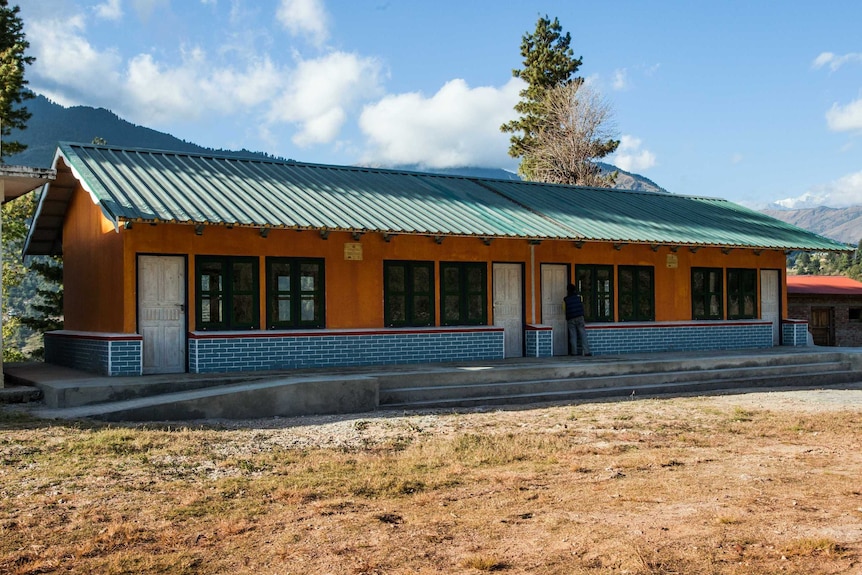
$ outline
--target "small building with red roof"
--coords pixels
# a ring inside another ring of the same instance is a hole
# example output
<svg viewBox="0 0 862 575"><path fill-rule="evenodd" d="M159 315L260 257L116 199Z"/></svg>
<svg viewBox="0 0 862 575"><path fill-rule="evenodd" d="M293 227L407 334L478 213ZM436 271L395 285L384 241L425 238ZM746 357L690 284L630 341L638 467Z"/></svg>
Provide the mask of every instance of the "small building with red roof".
<svg viewBox="0 0 862 575"><path fill-rule="evenodd" d="M828 346L853 347L862 346L862 282L842 276L816 276L810 275L794 276L787 275L788 318L807 321L815 345Z"/></svg>

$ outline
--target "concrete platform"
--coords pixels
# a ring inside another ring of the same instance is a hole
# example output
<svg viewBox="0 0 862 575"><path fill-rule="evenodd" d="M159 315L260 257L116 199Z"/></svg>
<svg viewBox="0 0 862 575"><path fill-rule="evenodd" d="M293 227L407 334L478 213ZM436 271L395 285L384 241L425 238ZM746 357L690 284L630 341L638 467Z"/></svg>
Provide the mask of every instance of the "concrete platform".
<svg viewBox="0 0 862 575"><path fill-rule="evenodd" d="M862 348L778 347L765 349L581 357L519 358L479 362L370 366L345 368L215 374L181 374L127 377L104 377L45 363L6 364L6 381L41 393L40 403L31 413L45 418L92 418L115 421L145 421L222 418L235 419L261 417L363 412L378 409L445 408L586 399L613 396L700 392L738 387L818 386L862 381Z"/></svg>

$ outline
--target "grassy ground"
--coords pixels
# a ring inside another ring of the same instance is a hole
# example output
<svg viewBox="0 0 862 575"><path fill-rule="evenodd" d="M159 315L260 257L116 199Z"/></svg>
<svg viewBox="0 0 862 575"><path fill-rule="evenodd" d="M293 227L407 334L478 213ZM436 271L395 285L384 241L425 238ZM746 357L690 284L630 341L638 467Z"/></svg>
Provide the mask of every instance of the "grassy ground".
<svg viewBox="0 0 862 575"><path fill-rule="evenodd" d="M312 420L274 420L219 427L139 427L38 421L15 411L0 412L0 573L359 574L455 573L606 574L817 574L862 572L862 391L847 391L855 401L812 402L803 395L764 394L627 401L496 411Z"/></svg>

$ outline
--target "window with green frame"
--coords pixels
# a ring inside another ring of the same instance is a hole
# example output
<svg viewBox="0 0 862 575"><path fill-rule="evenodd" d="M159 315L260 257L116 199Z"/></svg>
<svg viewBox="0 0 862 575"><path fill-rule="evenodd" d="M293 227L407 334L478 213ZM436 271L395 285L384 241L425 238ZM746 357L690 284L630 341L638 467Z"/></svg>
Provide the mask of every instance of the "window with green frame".
<svg viewBox="0 0 862 575"><path fill-rule="evenodd" d="M619 321L655 321L655 316L654 304L655 300L654 279L654 268L650 266L619 266L618 271L619 309Z"/></svg>
<svg viewBox="0 0 862 575"><path fill-rule="evenodd" d="M270 329L323 328L325 324L325 290L324 273L325 263L323 259L270 257L266 259L266 278L267 324Z"/></svg>
<svg viewBox="0 0 862 575"><path fill-rule="evenodd" d="M195 260L196 288L195 298L197 319L196 326L197 330L238 330L255 329L259 327L259 259L253 257L197 256Z"/></svg>
<svg viewBox="0 0 862 575"><path fill-rule="evenodd" d="M384 322L387 327L426 326L434 325L435 316L434 269L434 262L426 261L384 261Z"/></svg>
<svg viewBox="0 0 862 575"><path fill-rule="evenodd" d="M441 325L487 325L487 267L486 263L468 262L440 262Z"/></svg>
<svg viewBox="0 0 862 575"><path fill-rule="evenodd" d="M752 319L757 317L757 271L753 269L732 269L727 269L727 293L728 319Z"/></svg>
<svg viewBox="0 0 862 575"><path fill-rule="evenodd" d="M585 320L591 322L614 322L613 307L613 266L603 265L588 265L578 264L575 269L577 289L581 294L585 310Z"/></svg>
<svg viewBox="0 0 862 575"><path fill-rule="evenodd" d="M696 320L718 320L723 319L723 293L722 268L692 268L691 277L692 317Z"/></svg>

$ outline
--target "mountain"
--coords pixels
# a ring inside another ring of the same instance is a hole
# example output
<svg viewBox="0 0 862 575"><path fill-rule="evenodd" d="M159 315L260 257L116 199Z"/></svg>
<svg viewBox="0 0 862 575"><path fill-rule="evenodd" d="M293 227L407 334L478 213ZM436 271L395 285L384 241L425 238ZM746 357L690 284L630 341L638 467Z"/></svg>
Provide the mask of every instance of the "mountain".
<svg viewBox="0 0 862 575"><path fill-rule="evenodd" d="M58 141L65 141L87 143L101 137L111 145L169 150L196 153L217 153L239 157L270 157L265 154L247 151L215 150L184 141L165 133L131 123L119 117L109 110L84 106L64 107L42 96L37 96L26 102L26 107L31 114L26 130L13 130L9 140L25 143L29 147L23 152L10 157L9 162L18 165L38 167L47 167L52 164Z"/></svg>
<svg viewBox="0 0 862 575"><path fill-rule="evenodd" d="M853 245L857 245L862 237L862 206L858 205L844 208L833 208L825 206L790 210L772 209L762 210L762 213L832 239Z"/></svg>

